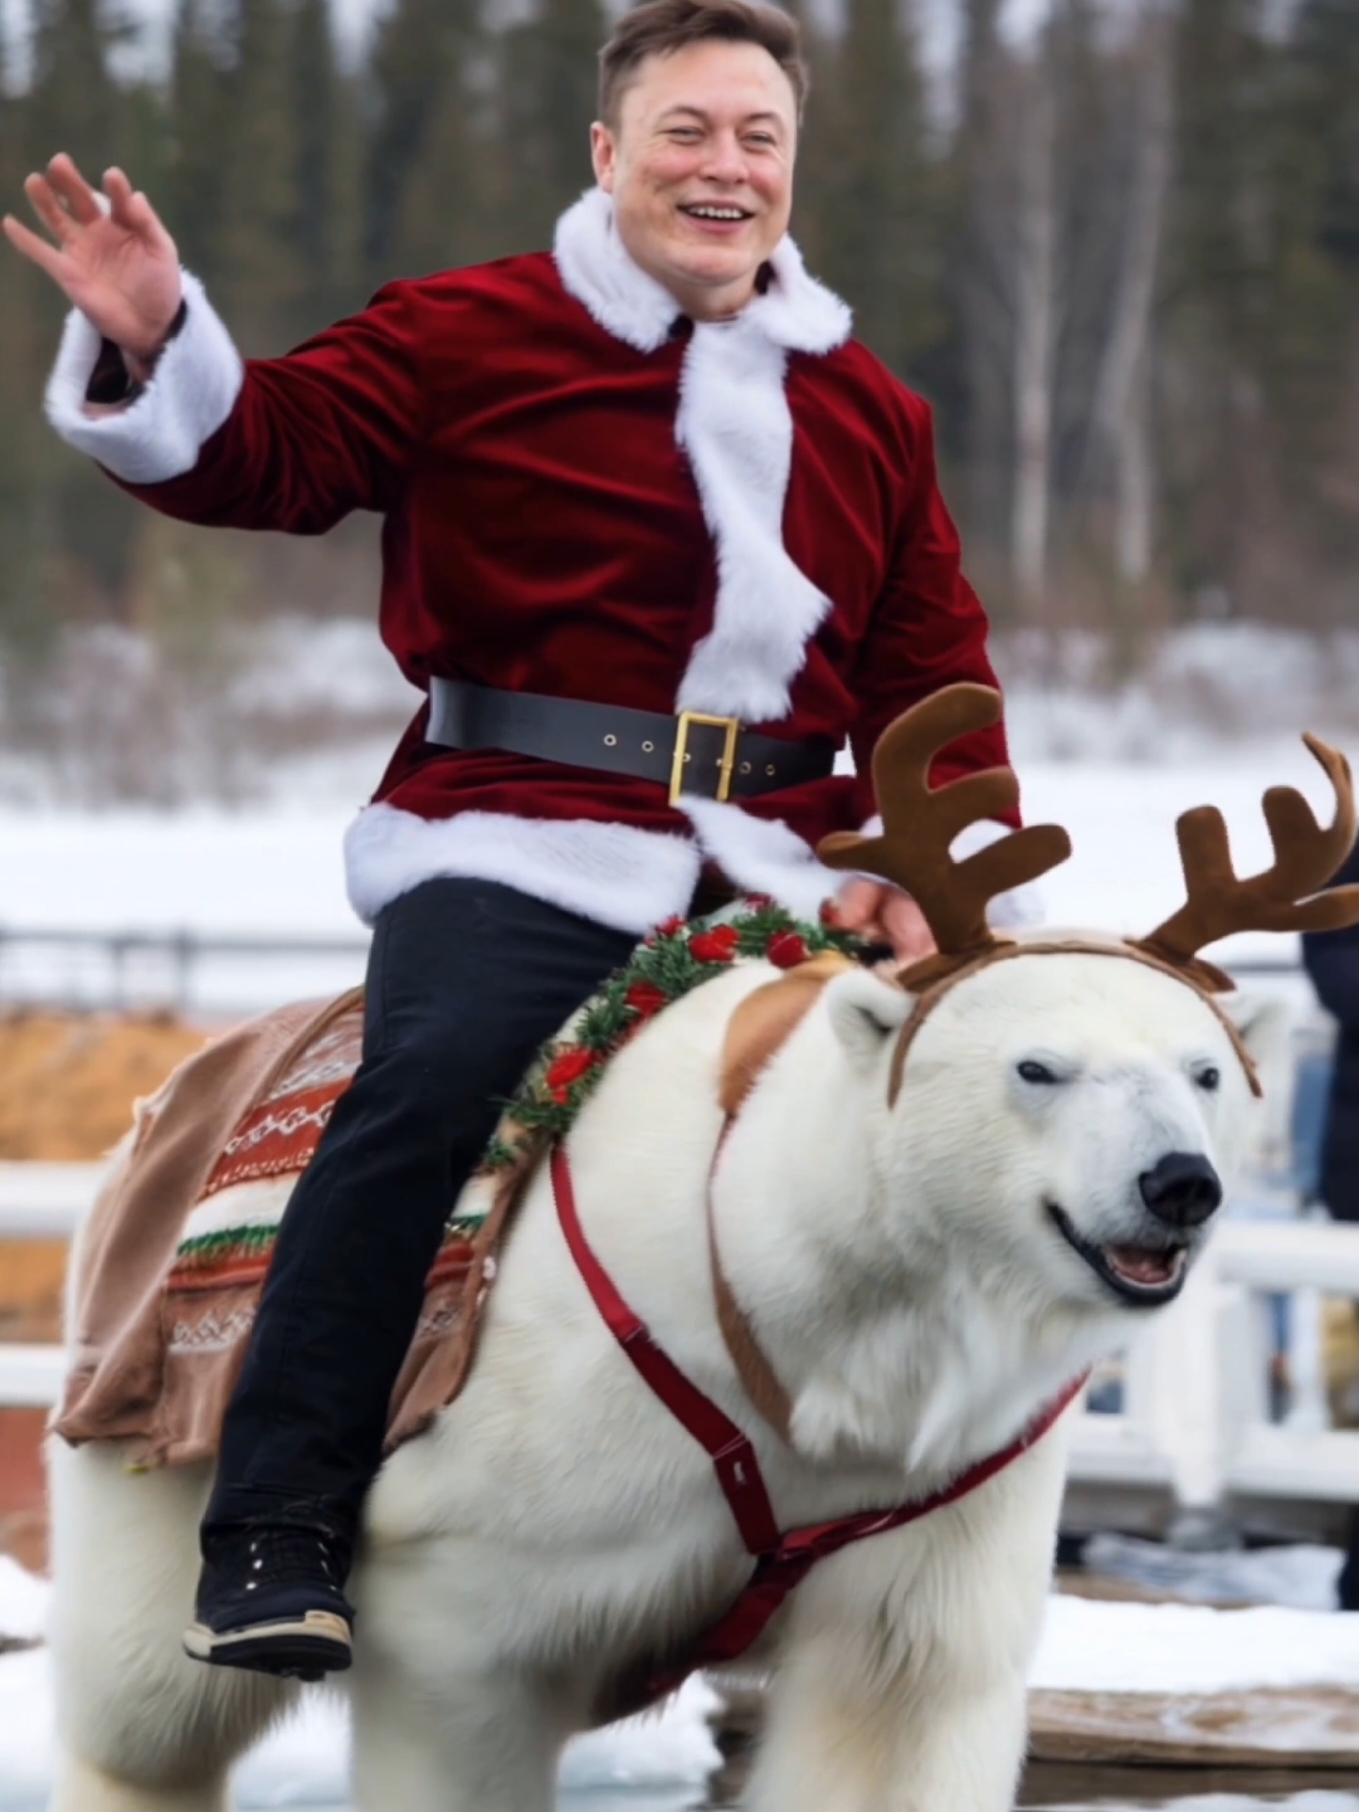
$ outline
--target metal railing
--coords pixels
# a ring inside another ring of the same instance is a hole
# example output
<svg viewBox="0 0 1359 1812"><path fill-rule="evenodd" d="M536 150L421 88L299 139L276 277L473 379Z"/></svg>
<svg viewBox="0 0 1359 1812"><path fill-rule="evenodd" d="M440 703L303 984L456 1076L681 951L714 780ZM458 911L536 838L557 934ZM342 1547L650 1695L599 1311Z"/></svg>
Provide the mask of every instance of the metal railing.
<svg viewBox="0 0 1359 1812"><path fill-rule="evenodd" d="M313 993L338 992L362 980L369 940L366 933L324 935L220 934L189 930L91 930L0 925L0 1005L112 1011L151 1010L212 1016L260 1009ZM1294 958L1245 958L1232 967L1243 979L1296 977L1300 972Z"/></svg>
<svg viewBox="0 0 1359 1812"><path fill-rule="evenodd" d="M182 1015L258 1009L312 993L338 992L362 979L369 939L365 933L297 936L201 933L197 931L40 929L0 925L0 1005L112 1011L161 1010Z"/></svg>

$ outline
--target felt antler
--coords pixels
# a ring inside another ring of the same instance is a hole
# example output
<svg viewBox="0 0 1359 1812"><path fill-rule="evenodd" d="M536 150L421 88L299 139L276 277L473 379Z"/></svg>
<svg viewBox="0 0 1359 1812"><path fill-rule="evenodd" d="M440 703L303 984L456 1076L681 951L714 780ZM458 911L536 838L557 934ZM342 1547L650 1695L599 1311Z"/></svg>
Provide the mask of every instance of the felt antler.
<svg viewBox="0 0 1359 1812"><path fill-rule="evenodd" d="M937 977L999 942L986 921L986 906L992 898L1047 872L1068 858L1072 850L1067 832L1056 825L1030 827L998 841L959 862L949 854L953 839L969 824L1002 816L1018 802L1018 782L1012 768L996 768L967 776L934 790L929 785L929 772L936 753L960 737L998 722L1001 712L1000 694L993 689L968 682L943 688L902 715L880 737L873 754L872 773L885 830L876 838L838 832L822 840L817 852L831 868L858 871L885 879L909 892L919 904L941 953L904 973L910 984Z"/></svg>
<svg viewBox="0 0 1359 1812"><path fill-rule="evenodd" d="M1356 806L1351 768L1344 755L1308 733L1302 740L1329 777L1337 800L1332 824L1323 831L1304 796L1292 787L1275 786L1264 793L1263 810L1276 856L1271 868L1243 880L1233 870L1225 821L1217 807L1205 806L1186 811L1177 821L1177 835L1187 887L1186 903L1136 946L1179 967L1193 970L1208 986L1223 989L1234 985L1221 971L1197 959L1198 950L1231 933L1245 930L1314 931L1337 929L1359 922L1359 885L1321 891L1351 851L1356 835Z"/></svg>

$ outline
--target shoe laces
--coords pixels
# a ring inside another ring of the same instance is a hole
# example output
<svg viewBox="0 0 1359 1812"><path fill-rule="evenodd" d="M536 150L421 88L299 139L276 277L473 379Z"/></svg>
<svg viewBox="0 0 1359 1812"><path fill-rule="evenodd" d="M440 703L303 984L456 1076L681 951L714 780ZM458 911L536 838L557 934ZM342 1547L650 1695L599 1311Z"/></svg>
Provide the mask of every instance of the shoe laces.
<svg viewBox="0 0 1359 1812"><path fill-rule="evenodd" d="M338 1591L342 1582L342 1570L335 1540L322 1532L288 1525L254 1526L244 1536L245 1563L253 1584L297 1574L314 1576L318 1573Z"/></svg>

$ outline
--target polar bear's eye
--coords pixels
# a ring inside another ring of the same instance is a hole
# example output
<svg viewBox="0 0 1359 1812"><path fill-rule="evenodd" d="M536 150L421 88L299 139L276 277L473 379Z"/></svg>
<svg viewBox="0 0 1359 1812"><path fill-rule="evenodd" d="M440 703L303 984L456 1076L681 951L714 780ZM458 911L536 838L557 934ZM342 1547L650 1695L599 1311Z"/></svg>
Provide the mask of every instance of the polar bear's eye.
<svg viewBox="0 0 1359 1812"><path fill-rule="evenodd" d="M1215 1066L1209 1065L1198 1071L1194 1079L1198 1087L1210 1092L1217 1090L1221 1081L1221 1071Z"/></svg>
<svg viewBox="0 0 1359 1812"><path fill-rule="evenodd" d="M1017 1066L1017 1074L1026 1082L1037 1085L1055 1085L1059 1079L1052 1069L1038 1060L1022 1060Z"/></svg>

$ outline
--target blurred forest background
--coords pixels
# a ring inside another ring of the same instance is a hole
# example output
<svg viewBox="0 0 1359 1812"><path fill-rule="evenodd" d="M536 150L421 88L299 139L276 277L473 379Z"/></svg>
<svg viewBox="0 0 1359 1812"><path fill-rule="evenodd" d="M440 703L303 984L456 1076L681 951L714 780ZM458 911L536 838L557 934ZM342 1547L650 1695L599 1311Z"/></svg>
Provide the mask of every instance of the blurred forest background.
<svg viewBox="0 0 1359 1812"><path fill-rule="evenodd" d="M1359 0L1055 0L1038 29L1009 35L1001 0L955 0L957 52L946 75L924 67L918 18L896 0L845 0L807 20L815 79L801 154L795 228L811 268L853 303L861 337L937 406L947 492L963 527L970 568L1000 629L1050 651L1079 630L1097 639L1105 678L1136 674L1167 627L1230 619L1329 633L1359 616ZM276 354L356 307L385 279L549 245L554 218L587 183L596 49L608 23L598 0L391 0L357 54L340 55L326 0L178 0L166 70L138 55L138 28L96 0L28 0L30 30L8 41L0 106L0 197L22 213L22 174L65 147L91 175L118 161L153 198L248 355ZM6 674L6 736L43 735L49 677L89 627L138 632L207 697L233 634L279 610L325 617L371 615L377 591L373 526L350 523L319 544L184 531L136 508L46 429L40 402L63 311L48 282L0 246L0 665ZM85 692L108 682L101 655Z"/></svg>

